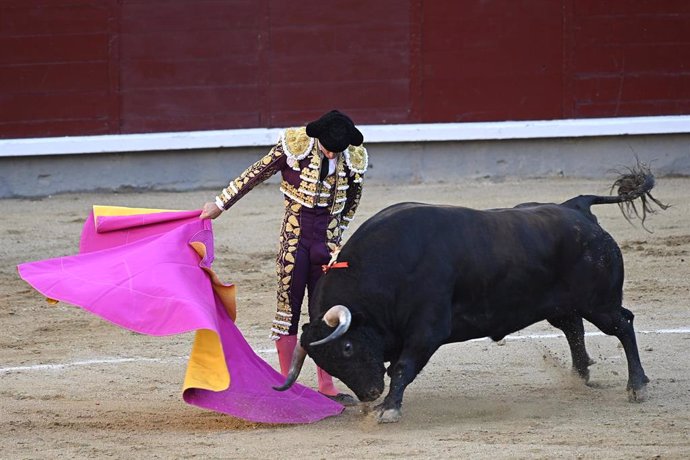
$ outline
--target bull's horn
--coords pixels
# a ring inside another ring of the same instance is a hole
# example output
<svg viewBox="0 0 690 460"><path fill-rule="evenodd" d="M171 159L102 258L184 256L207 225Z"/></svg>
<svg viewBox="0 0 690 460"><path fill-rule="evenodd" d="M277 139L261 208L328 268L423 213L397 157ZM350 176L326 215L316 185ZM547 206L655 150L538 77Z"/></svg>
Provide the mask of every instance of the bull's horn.
<svg viewBox="0 0 690 460"><path fill-rule="evenodd" d="M290 388L298 378L304 362L307 355L306 351L305 351L298 342L295 347L294 353L291 362L288 374L285 381L283 385L279 386L274 386L273 389L279 391L284 391Z"/></svg>
<svg viewBox="0 0 690 460"><path fill-rule="evenodd" d="M323 320L328 326L333 327L337 326L335 330L328 336L320 340L310 343L310 346L320 345L336 339L346 333L350 326L352 317L351 313L348 308L342 305L335 305L328 310L324 315Z"/></svg>

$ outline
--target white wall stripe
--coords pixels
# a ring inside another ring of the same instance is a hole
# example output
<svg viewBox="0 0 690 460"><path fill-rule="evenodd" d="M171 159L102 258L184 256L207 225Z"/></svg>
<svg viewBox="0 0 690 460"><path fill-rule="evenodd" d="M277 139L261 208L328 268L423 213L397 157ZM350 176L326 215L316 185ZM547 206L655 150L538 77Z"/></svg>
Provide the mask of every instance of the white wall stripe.
<svg viewBox="0 0 690 460"><path fill-rule="evenodd" d="M690 115L666 116L512 121L488 122L365 125L358 126L363 133L367 144L379 143L458 141L557 138L690 133ZM247 147L268 147L276 144L284 128L253 128L241 129L135 134L131 134L15 139L0 139L0 157L11 157L53 155L156 151L166 150L205 149Z"/></svg>
<svg viewBox="0 0 690 460"><path fill-rule="evenodd" d="M188 359L187 357L157 358L132 357L130 358L108 358L78 361L55 364L41 364L0 368L0 374L6 374L14 372L62 370L73 367L95 365L107 364L111 365L132 362L156 362L161 363ZM505 337L506 340L515 341L522 340L564 338L564 334L555 333L549 334L511 335ZM675 328L673 329L643 330L636 331L636 334L656 334L660 335L671 334L690 334L690 328ZM260 354L270 354L275 353L275 349L261 349L256 352ZM601 332L586 332L584 336L606 336ZM473 341L486 341L491 339L485 338L470 340Z"/></svg>

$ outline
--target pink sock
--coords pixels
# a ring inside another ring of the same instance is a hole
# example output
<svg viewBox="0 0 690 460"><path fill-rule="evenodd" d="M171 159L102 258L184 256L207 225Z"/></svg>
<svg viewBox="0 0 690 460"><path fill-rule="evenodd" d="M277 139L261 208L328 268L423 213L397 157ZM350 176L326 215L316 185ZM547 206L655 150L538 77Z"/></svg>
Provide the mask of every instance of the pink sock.
<svg viewBox="0 0 690 460"><path fill-rule="evenodd" d="M283 376L287 376L297 341L297 335L288 335L286 336L281 336L275 343L278 354L280 368L280 372Z"/></svg>
<svg viewBox="0 0 690 460"><path fill-rule="evenodd" d="M332 376L331 376L323 370L317 366L318 391L323 394L328 395L332 397L340 393L334 385Z"/></svg>

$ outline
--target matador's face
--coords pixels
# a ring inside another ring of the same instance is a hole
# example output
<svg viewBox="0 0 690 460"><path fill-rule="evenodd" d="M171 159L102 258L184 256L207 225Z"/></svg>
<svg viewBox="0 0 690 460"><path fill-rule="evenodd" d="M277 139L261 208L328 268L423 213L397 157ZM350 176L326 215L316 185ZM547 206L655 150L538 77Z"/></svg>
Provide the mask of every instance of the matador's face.
<svg viewBox="0 0 690 460"><path fill-rule="evenodd" d="M334 159L338 154L338 152L332 152L328 150L321 145L321 143L319 143L319 148L323 155L330 160L330 159Z"/></svg>

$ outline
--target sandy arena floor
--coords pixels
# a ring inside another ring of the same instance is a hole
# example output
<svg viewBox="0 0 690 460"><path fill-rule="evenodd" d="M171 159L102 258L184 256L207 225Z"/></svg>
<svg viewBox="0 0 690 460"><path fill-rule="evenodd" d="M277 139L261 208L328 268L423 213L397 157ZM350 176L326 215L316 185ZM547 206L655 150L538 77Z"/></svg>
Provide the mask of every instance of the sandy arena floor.
<svg viewBox="0 0 690 460"><path fill-rule="evenodd" d="M249 423L184 404L180 390L194 334L156 338L129 333L71 305L50 306L16 274L17 263L76 253L81 226L92 204L194 209L213 196L216 190L175 193L69 194L37 200L0 200L3 218L0 224L0 324L0 458L257 458L690 458L690 178L659 178L654 196L674 206L649 218L650 233L628 224L614 205L594 208L601 222L621 245L626 263L625 302L634 313L642 362L651 380L646 403L628 403L625 388L627 377L625 356L616 338L594 335L587 337L588 352L598 362L591 367L591 387L570 376L570 356L565 339L538 336L558 332L545 323L535 324L501 347L485 340L442 347L407 391L401 423L377 426L364 407L347 409L341 416L304 426L272 426ZM274 260L282 201L276 185L262 185L251 193L227 214L215 221L217 257L214 267L223 280L238 284L238 325L259 355L275 366L278 361L267 331L274 312ZM608 194L608 180L551 179L500 182L466 181L456 184L399 186L367 185L354 227L388 204L407 200L464 205L479 208L511 206L523 201L559 202L581 193ZM314 364L308 362L300 380L307 385L315 385Z"/></svg>

